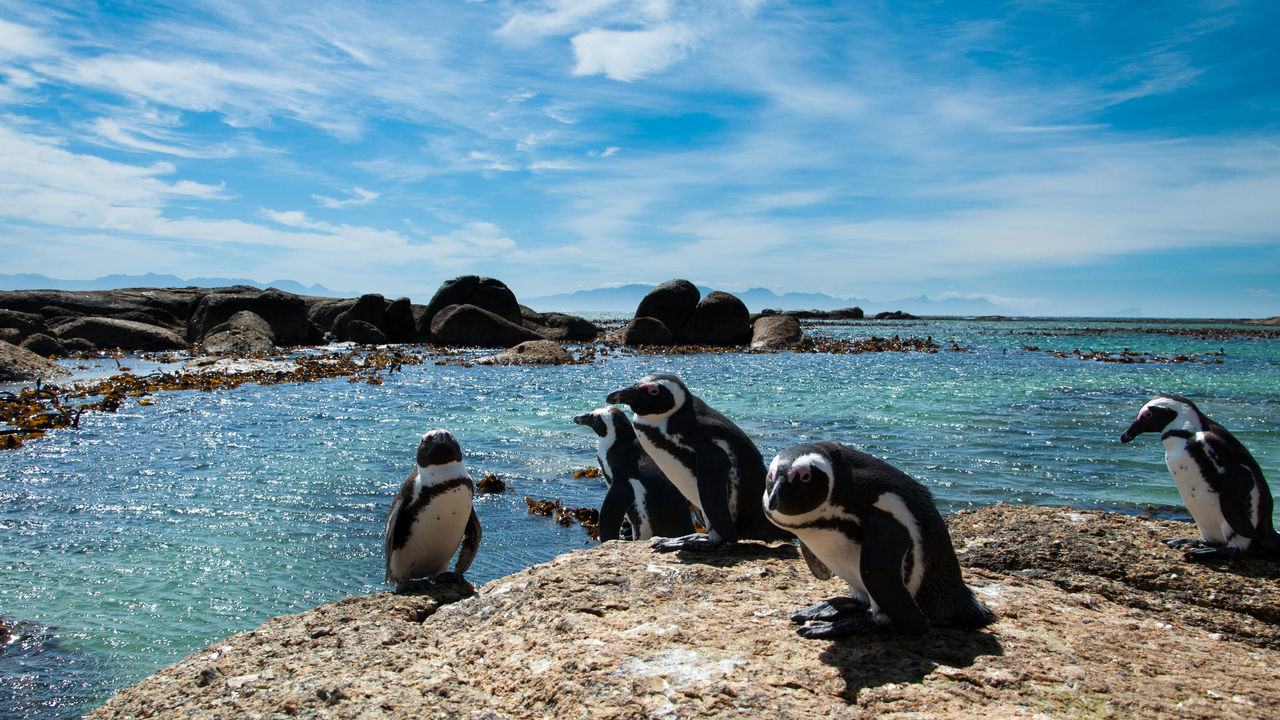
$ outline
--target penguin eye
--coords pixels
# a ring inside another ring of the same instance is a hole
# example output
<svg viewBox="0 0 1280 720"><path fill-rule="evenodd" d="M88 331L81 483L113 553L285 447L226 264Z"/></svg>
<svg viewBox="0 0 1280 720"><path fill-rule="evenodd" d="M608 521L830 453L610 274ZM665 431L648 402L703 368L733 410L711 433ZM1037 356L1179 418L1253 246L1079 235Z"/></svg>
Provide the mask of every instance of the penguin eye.
<svg viewBox="0 0 1280 720"><path fill-rule="evenodd" d="M654 396L659 395L659 388L655 385L651 385L646 388L649 395Z"/></svg>
<svg viewBox="0 0 1280 720"><path fill-rule="evenodd" d="M799 478L801 482L806 483L810 482L811 478L811 473L807 470L800 473Z"/></svg>

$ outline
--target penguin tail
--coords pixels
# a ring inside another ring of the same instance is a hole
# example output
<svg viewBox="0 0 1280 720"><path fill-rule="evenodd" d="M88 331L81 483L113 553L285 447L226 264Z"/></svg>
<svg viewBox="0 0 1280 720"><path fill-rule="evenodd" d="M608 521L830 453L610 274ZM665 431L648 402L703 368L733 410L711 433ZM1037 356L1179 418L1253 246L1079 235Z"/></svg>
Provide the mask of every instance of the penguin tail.
<svg viewBox="0 0 1280 720"><path fill-rule="evenodd" d="M966 594L965 602L960 603L950 621L948 625L952 627L964 629L977 629L985 627L996 621L998 617L992 610L975 596L970 589Z"/></svg>

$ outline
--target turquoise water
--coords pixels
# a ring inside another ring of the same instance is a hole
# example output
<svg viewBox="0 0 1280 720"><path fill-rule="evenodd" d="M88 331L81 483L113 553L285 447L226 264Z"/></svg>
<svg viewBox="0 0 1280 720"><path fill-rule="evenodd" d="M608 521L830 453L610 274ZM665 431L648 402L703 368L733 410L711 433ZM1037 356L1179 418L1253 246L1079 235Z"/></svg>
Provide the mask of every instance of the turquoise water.
<svg viewBox="0 0 1280 720"><path fill-rule="evenodd" d="M810 328L809 333L846 338L894 335L958 342L965 352L842 355L734 353L660 357L613 353L592 365L533 368L409 366L375 386L340 379L316 383L155 394L153 406L124 405L118 413L85 415L78 429L59 431L0 455L0 618L23 629L25 640L0 648L0 718L77 717L116 690L231 633L341 597L382 591L381 529L391 496L409 469L418 438L427 428L446 427L460 439L473 477L496 472L513 491L477 499L485 539L468 577L478 584L592 543L583 530L526 513L524 495L574 506L598 505L605 492L601 480L571 478L573 471L594 464L595 437L570 418L601 405L606 394L652 372L672 372L753 436L767 459L787 444L824 439L841 441L885 458L930 486L944 512L998 502L1129 508L1176 506L1179 501L1153 436L1122 446L1117 438L1152 393L1186 394L1243 440L1275 483L1280 456L1279 339L1211 339L1136 331L1189 327L1053 320L1003 322L927 321ZM1055 357L1043 350L1125 350L1161 355L1224 353L1221 364L1119 364Z"/></svg>

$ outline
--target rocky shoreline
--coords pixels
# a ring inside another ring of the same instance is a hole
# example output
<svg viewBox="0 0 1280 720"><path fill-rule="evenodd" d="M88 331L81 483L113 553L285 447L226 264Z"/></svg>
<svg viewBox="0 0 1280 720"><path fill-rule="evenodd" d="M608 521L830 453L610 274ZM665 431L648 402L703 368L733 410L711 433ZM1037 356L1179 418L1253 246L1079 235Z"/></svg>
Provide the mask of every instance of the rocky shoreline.
<svg viewBox="0 0 1280 720"><path fill-rule="evenodd" d="M923 639L886 636L832 642L804 640L795 634L787 614L801 606L843 592L840 582L815 580L790 544L751 543L706 555L658 555L639 543L610 542L489 582L472 598L378 595L351 598L265 623L206 648L117 694L88 718L210 718L243 717L390 718L427 717L753 718L766 717L1126 717L1243 718L1280 717L1280 563L1251 558L1220 565L1190 565L1160 540L1190 533L1187 523L1098 511L998 505L947 518L968 582L1001 618L981 633L936 629Z"/></svg>

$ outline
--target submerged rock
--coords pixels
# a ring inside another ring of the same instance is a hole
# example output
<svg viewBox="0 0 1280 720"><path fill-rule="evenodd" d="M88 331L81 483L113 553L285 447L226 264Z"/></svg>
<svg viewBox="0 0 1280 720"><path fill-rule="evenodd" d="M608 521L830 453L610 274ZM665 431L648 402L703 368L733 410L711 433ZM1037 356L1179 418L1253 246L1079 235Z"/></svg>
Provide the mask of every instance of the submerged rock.
<svg viewBox="0 0 1280 720"><path fill-rule="evenodd" d="M1280 697L1276 624L1266 609L1279 607L1273 562L1252 560L1227 567L1189 565L1159 540L1190 531L1190 524L1067 509L999 506L952 515L948 522L969 583L1001 619L977 633L935 628L927 637L869 636L835 642L806 640L796 635L789 612L848 590L842 582L815 580L792 544L743 543L737 547L688 557L655 554L642 543L610 542L487 583L477 596L444 606L431 598L382 594L352 598L279 619L221 641L119 693L89 718L184 717L263 716L346 718L452 717L747 718L770 717L1018 717L1255 718L1272 715Z"/></svg>

